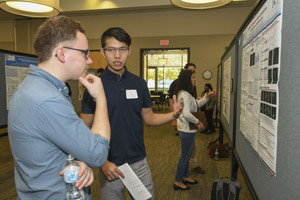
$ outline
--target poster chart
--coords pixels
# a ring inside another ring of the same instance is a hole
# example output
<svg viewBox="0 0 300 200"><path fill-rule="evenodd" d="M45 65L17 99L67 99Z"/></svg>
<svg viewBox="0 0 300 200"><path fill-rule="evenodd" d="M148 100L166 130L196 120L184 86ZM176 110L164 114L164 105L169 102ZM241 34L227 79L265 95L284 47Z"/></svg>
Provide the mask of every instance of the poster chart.
<svg viewBox="0 0 300 200"><path fill-rule="evenodd" d="M278 89L280 70L281 31L282 21L282 0L267 0L260 10L246 28L243 33L242 63L241 92L240 123L240 129L243 134L248 140L260 158L272 172L274 176L276 172L277 138L278 115L279 105L279 93Z"/></svg>
<svg viewBox="0 0 300 200"><path fill-rule="evenodd" d="M224 71L222 79L223 83L222 94L222 112L229 125L230 121L230 102L231 84L231 57L230 57L226 60L225 60L223 69Z"/></svg>
<svg viewBox="0 0 300 200"><path fill-rule="evenodd" d="M6 80L6 90L7 110L8 110L9 101L11 97L17 88L25 78L27 75L29 71L29 65L36 65L38 64L38 60L37 58L33 58L22 56L12 55L6 54L5 56L5 60Z"/></svg>

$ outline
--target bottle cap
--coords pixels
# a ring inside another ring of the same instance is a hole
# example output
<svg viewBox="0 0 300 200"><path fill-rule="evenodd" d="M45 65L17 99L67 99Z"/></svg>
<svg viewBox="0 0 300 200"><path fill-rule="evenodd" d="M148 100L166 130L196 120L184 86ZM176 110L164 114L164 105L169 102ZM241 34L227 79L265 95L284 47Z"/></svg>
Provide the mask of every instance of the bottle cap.
<svg viewBox="0 0 300 200"><path fill-rule="evenodd" d="M75 159L74 158L70 153L67 157L67 161L71 161Z"/></svg>

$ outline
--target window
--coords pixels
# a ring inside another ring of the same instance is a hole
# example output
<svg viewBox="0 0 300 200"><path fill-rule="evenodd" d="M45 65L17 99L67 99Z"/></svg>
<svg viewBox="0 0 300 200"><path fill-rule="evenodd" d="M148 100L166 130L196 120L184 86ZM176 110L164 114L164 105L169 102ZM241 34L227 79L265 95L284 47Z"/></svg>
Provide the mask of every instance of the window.
<svg viewBox="0 0 300 200"><path fill-rule="evenodd" d="M141 51L143 56L143 76L147 83L150 91L159 91L168 92L170 85L173 81L173 80L177 79L180 72L188 61L189 54L189 49L185 48L186 49L173 49L143 50Z"/></svg>

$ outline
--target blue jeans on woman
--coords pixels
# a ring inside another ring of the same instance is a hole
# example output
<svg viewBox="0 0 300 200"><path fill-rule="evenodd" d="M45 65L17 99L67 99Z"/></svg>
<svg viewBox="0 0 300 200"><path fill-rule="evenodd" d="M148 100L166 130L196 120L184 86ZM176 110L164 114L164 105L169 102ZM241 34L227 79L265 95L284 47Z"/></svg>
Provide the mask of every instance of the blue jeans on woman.
<svg viewBox="0 0 300 200"><path fill-rule="evenodd" d="M181 154L180 159L178 163L176 175L175 180L177 182L182 182L183 180L183 178L185 178L189 177L189 160L191 155L195 140L195 134L197 133L189 133L180 131L178 132L181 139Z"/></svg>

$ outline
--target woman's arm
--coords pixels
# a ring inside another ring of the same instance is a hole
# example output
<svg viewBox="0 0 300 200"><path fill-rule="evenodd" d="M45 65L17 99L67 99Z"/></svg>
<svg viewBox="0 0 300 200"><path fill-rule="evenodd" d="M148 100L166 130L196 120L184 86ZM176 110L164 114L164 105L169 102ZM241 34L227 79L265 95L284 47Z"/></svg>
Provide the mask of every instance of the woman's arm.
<svg viewBox="0 0 300 200"><path fill-rule="evenodd" d="M194 103L194 107L195 105L196 107L195 102L196 104L195 99L193 96L186 92L181 92L180 96L178 97L182 96L181 97L185 103L184 107L183 108L182 113L183 117L187 120L186 121L196 124L200 121L190 112L196 112L197 111L197 107L195 110L196 111L191 110Z"/></svg>

